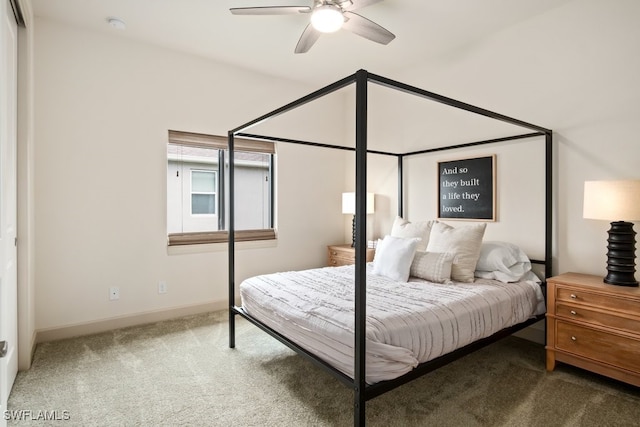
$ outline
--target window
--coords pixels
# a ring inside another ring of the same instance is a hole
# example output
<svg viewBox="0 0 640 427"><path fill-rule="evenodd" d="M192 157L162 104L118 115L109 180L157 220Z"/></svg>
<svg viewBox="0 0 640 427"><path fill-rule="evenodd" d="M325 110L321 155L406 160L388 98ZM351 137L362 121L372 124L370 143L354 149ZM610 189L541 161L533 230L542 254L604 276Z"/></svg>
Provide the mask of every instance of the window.
<svg viewBox="0 0 640 427"><path fill-rule="evenodd" d="M167 148L167 228L169 245L178 245L223 242L228 240L227 223L228 214L229 172L227 141L225 137L174 131L169 131L169 142ZM275 239L273 219L274 203L274 189L273 185L275 148L273 143L248 139L234 138L235 192L235 219L236 241Z"/></svg>
<svg viewBox="0 0 640 427"><path fill-rule="evenodd" d="M215 215L217 211L216 208L216 190L217 186L216 181L217 172L209 170L191 170L191 215Z"/></svg>

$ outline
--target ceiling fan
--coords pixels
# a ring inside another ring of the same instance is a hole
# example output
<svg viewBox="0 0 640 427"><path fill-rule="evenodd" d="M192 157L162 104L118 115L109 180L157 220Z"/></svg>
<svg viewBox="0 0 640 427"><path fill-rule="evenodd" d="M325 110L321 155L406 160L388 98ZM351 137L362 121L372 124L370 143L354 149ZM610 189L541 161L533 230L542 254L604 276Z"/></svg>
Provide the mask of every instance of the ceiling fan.
<svg viewBox="0 0 640 427"><path fill-rule="evenodd" d="M231 13L237 15L269 15L310 14L310 22L303 32L295 48L295 53L306 53L318 39L322 33L334 32L342 28L360 36L378 43L386 45L394 39L395 35L379 25L358 14L352 12L384 0L314 0L313 6L271 6L230 8Z"/></svg>

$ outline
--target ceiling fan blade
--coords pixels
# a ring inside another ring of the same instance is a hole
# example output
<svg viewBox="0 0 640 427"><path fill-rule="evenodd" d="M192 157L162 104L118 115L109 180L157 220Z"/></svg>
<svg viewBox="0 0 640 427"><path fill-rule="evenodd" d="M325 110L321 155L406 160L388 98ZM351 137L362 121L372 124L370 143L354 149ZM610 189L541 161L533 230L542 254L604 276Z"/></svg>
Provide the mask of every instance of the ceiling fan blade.
<svg viewBox="0 0 640 427"><path fill-rule="evenodd" d="M301 36L297 44L295 49L295 53L306 53L313 45L317 41L321 34L319 31L315 30L311 24L308 24Z"/></svg>
<svg viewBox="0 0 640 427"><path fill-rule="evenodd" d="M346 19L342 28L360 36L381 44L387 44L395 38L395 35L379 25L355 13L345 11L343 14Z"/></svg>
<svg viewBox="0 0 640 427"><path fill-rule="evenodd" d="M230 11L232 14L239 15L285 15L294 14L307 13L311 12L311 8L307 6L268 6L264 7L249 7L231 8Z"/></svg>
<svg viewBox="0 0 640 427"><path fill-rule="evenodd" d="M348 0L347 3L351 2L351 5L345 5L342 10L348 11L352 11L369 6L376 3L383 1L384 0Z"/></svg>

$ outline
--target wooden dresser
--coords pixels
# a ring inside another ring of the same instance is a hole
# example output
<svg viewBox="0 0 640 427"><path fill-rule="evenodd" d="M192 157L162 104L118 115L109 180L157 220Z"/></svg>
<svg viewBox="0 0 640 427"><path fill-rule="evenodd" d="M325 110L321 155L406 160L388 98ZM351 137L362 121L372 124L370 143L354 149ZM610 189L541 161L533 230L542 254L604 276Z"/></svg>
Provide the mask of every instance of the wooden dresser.
<svg viewBox="0 0 640 427"><path fill-rule="evenodd" d="M566 363L635 385L640 387L640 288L603 284L603 277L576 273L566 273L547 279L547 328L546 367L548 371L553 371L556 361Z"/></svg>
<svg viewBox="0 0 640 427"><path fill-rule="evenodd" d="M355 248L348 244L342 245L332 245L328 246L328 266L340 266L354 264L355 262ZM367 248L366 257L367 262L373 261L375 250L371 248Z"/></svg>

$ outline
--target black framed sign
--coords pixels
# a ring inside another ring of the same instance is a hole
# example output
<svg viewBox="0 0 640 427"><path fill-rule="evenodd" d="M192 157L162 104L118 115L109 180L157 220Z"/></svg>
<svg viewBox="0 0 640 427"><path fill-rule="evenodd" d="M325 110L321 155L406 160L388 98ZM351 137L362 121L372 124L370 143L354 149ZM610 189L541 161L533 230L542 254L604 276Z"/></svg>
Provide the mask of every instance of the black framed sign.
<svg viewBox="0 0 640 427"><path fill-rule="evenodd" d="M495 154L490 156L457 160L438 162L439 185L438 196L438 217L444 219L473 219L491 221L495 221Z"/></svg>

